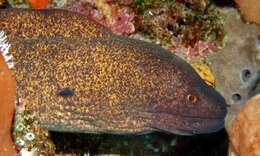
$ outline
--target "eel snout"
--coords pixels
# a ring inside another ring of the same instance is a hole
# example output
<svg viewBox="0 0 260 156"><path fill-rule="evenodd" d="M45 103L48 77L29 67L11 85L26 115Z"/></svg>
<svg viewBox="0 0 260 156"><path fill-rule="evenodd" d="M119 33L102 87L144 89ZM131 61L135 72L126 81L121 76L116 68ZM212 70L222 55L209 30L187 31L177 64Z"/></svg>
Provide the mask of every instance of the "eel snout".
<svg viewBox="0 0 260 156"><path fill-rule="evenodd" d="M162 116L158 116L158 119L155 124L154 122L152 127L160 131L164 131L168 132L182 135L186 135L203 134L216 132L224 128L224 118L212 118L192 117L181 116L169 115L160 115ZM164 122L164 125L160 124Z"/></svg>
<svg viewBox="0 0 260 156"><path fill-rule="evenodd" d="M227 106L225 99L216 91L212 88L209 88L204 91L207 92L207 97L205 97L205 101L202 100L202 107L200 111L202 113L192 118L190 123L193 128L192 134L198 134L215 132L223 128L224 128L224 122L227 112Z"/></svg>
<svg viewBox="0 0 260 156"><path fill-rule="evenodd" d="M177 134L188 135L199 134L210 133L218 131L224 127L224 123L225 117L227 113L227 105L223 97L214 89L209 86L205 86L201 85L204 87L197 87L199 88L194 87L189 90L189 94L184 95L185 93L182 94L182 99L177 103L171 102L167 104L168 107L166 108L160 105L154 110L157 114L156 115L156 119L152 124L153 128L173 133Z"/></svg>

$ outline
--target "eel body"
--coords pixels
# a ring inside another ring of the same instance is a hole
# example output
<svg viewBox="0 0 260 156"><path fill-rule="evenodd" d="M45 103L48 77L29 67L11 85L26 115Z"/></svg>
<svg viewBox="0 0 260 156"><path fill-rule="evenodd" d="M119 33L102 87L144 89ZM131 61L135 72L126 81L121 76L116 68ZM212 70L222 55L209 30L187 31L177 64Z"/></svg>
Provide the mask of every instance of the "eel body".
<svg viewBox="0 0 260 156"><path fill-rule="evenodd" d="M0 29L7 36L2 36L2 45L9 45L5 49L9 64L17 83L17 98L21 99L43 128L44 126L51 130L60 131L95 133L142 133L159 130L179 134L187 134L210 133L223 128L226 111L226 106L223 97L211 87L207 85L185 61L156 45L140 41L114 35L108 30L100 25L76 13L60 10L43 10L39 11L29 10L0 10Z"/></svg>

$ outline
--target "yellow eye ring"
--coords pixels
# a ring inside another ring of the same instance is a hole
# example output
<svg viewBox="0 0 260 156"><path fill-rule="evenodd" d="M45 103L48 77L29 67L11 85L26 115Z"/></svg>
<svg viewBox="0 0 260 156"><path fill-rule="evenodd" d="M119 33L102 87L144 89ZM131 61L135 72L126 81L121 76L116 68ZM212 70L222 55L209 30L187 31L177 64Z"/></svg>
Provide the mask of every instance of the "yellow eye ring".
<svg viewBox="0 0 260 156"><path fill-rule="evenodd" d="M191 94L188 94L186 98L189 102L195 103L197 101L197 97Z"/></svg>

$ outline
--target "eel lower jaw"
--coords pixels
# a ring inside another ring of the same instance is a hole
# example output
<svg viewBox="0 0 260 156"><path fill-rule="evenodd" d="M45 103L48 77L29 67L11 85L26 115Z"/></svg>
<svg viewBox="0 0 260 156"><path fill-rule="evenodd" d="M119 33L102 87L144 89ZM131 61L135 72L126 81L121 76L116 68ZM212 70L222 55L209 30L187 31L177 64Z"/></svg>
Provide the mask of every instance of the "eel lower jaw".
<svg viewBox="0 0 260 156"><path fill-rule="evenodd" d="M213 133L218 131L224 128L225 122L225 115L220 115L210 116L204 115L198 116L173 114L167 113L158 113L158 111L155 117L158 120L153 120L147 127L153 130L154 131L159 131L173 134L182 135L191 135L200 134Z"/></svg>
<svg viewBox="0 0 260 156"><path fill-rule="evenodd" d="M224 123L224 118L211 118L192 117L185 120L188 121L189 125L189 126L185 128L179 129L177 130L187 135L204 134L213 133L218 131L224 128L225 122Z"/></svg>

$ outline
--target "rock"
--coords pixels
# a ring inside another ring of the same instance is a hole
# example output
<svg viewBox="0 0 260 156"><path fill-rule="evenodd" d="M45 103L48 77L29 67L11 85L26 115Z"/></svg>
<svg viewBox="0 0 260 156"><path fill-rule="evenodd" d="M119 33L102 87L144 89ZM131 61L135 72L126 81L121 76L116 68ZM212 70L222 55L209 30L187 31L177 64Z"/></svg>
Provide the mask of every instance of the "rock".
<svg viewBox="0 0 260 156"><path fill-rule="evenodd" d="M243 16L245 19L246 20L250 22L254 22L259 25L260 25L260 1L258 0L235 0L235 1L239 7L240 11L242 12Z"/></svg>
<svg viewBox="0 0 260 156"><path fill-rule="evenodd" d="M258 50L258 43L260 43L259 37L260 33L260 28L253 24L247 24L242 21L238 12L234 9L222 9L222 11L225 15L224 23L225 31L227 32L226 37L225 47L214 53L207 58L211 68L216 81L216 88L224 97L227 103L231 106L230 109L228 118L233 118L247 100L258 92L259 87L260 71L260 61L257 60Z"/></svg>
<svg viewBox="0 0 260 156"><path fill-rule="evenodd" d="M10 70L9 70L3 57L0 51L0 95L1 93L0 100L0 156L17 156L16 152L13 147L14 147L14 145L11 138L11 132L12 122L14 107L15 84L15 83Z"/></svg>
<svg viewBox="0 0 260 156"><path fill-rule="evenodd" d="M246 103L242 108L228 129L231 145L233 149L237 156L260 156L260 123L259 125L260 117L260 94L258 94L246 102Z"/></svg>

